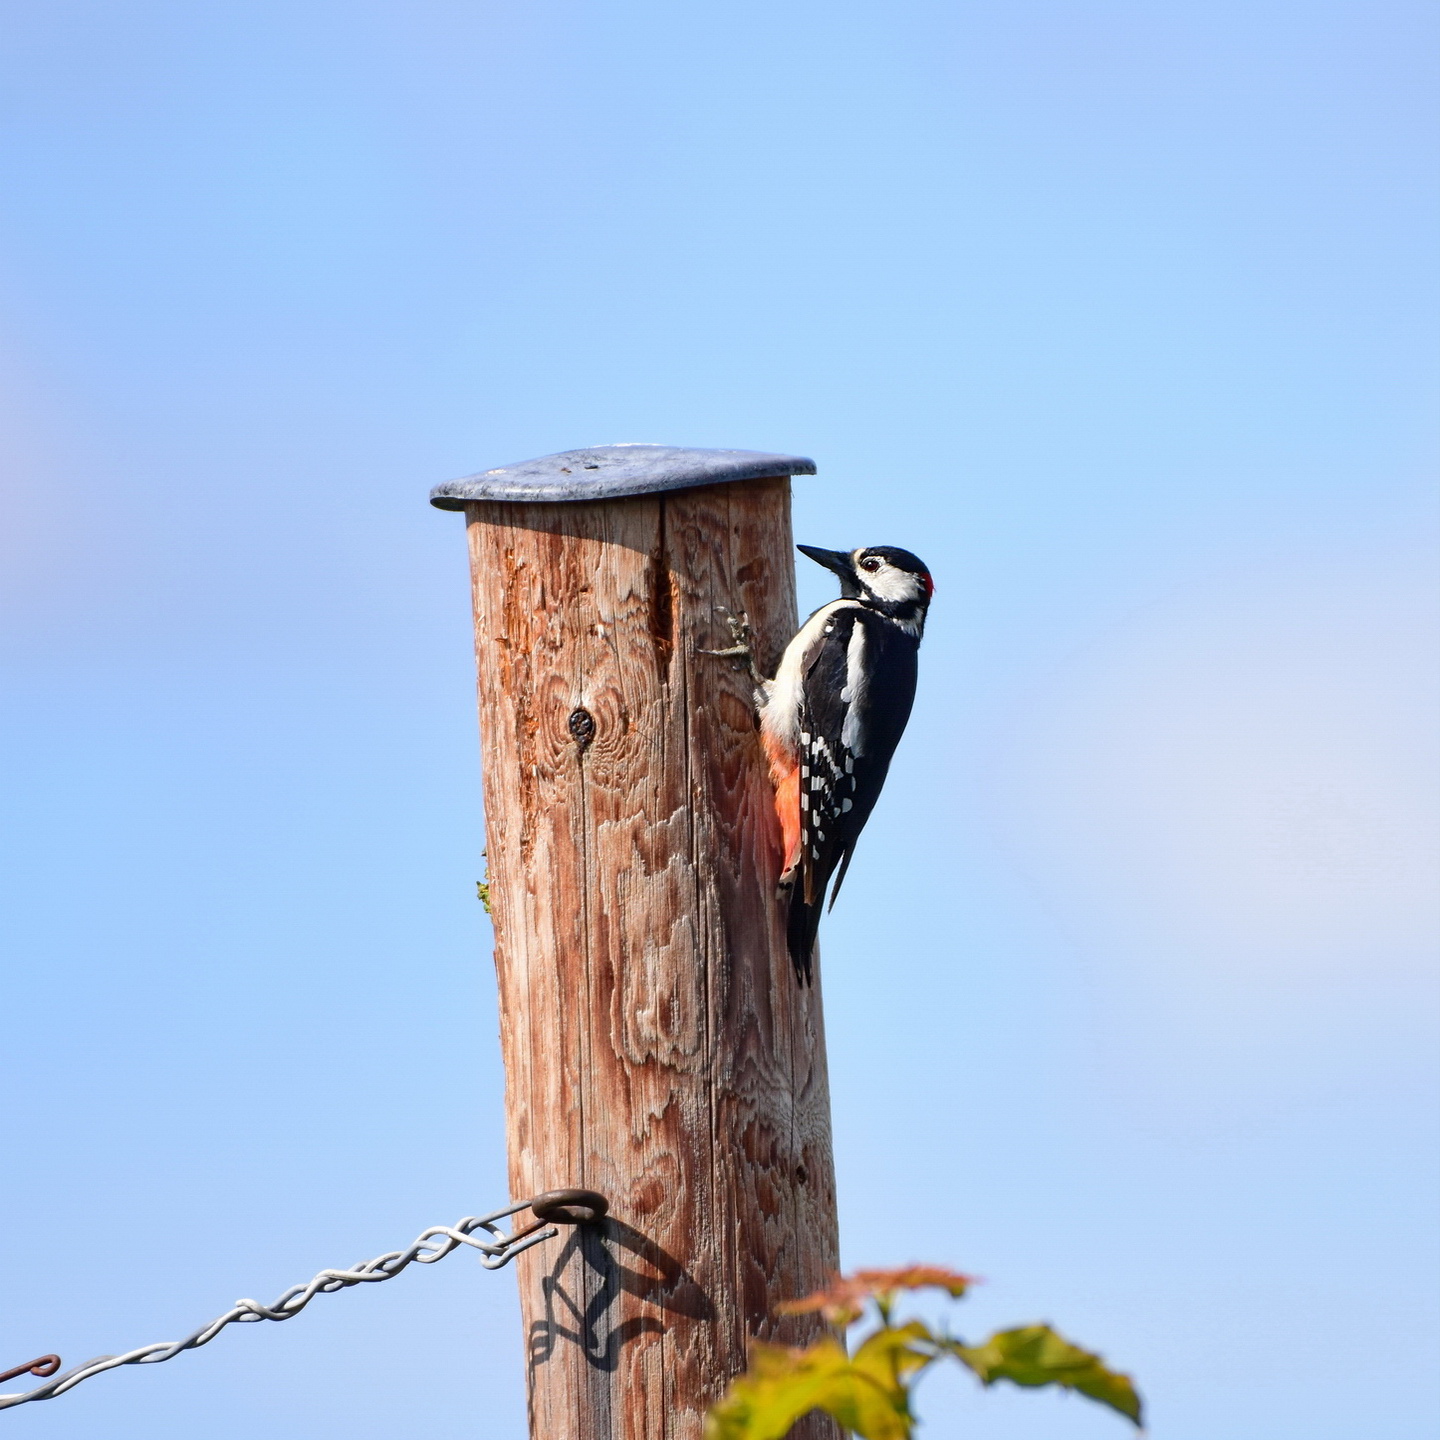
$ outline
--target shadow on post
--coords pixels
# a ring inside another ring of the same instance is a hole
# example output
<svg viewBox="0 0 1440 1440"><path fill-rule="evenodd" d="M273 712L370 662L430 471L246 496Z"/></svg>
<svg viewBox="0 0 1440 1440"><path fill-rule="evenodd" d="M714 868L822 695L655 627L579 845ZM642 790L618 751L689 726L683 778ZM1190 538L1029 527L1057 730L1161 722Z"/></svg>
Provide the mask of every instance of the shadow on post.
<svg viewBox="0 0 1440 1440"><path fill-rule="evenodd" d="M577 1227L568 1238L549 1273L541 1281L545 1317L532 1323L529 1340L531 1372L548 1361L562 1341L578 1346L591 1368L613 1373L624 1346L643 1335L663 1333L666 1328L661 1318L651 1315L632 1316L613 1325L611 1312L620 1296L626 1293L664 1312L704 1321L716 1319L716 1307L695 1279L677 1260L640 1232L618 1220L609 1217L600 1224ZM626 1256L641 1262L650 1273L632 1267ZM577 1281L584 1295L571 1293ZM565 1284L566 1271L571 1270L571 1286ZM571 1266L578 1252L580 1266Z"/></svg>

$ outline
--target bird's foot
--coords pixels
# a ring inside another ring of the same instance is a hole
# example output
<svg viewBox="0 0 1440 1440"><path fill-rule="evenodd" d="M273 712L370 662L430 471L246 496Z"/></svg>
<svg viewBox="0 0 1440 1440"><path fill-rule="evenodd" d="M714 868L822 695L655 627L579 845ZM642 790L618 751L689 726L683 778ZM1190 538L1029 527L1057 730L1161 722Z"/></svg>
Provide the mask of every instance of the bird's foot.
<svg viewBox="0 0 1440 1440"><path fill-rule="evenodd" d="M752 647L753 633L747 614L743 611L736 615L721 607L717 607L717 612L724 616L731 634L732 643L728 648L714 650L700 649L697 653L720 658L729 658L741 662L740 667L747 671L759 694L763 694L768 684L758 669Z"/></svg>

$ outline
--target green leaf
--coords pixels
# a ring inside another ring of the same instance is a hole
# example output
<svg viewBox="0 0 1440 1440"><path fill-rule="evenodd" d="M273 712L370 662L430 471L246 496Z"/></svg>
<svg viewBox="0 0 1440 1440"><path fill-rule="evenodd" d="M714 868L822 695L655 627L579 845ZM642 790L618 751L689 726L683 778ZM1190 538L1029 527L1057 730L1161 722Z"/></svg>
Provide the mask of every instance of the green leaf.
<svg viewBox="0 0 1440 1440"><path fill-rule="evenodd" d="M752 1347L750 1371L735 1381L724 1399L709 1413L705 1440L780 1440L803 1415L819 1409L865 1440L911 1440L913 1425L903 1376L934 1358L907 1349L911 1336L893 1329L872 1337L852 1361L834 1338L823 1339L805 1351L757 1343ZM874 1345L884 1334L895 1338L889 1345Z"/></svg>
<svg viewBox="0 0 1440 1440"><path fill-rule="evenodd" d="M476 882L477 895L485 910L488 915L493 914L492 910L488 869L488 849L482 849L481 854L483 858L487 859L485 879Z"/></svg>
<svg viewBox="0 0 1440 1440"><path fill-rule="evenodd" d="M884 1327L871 1334L857 1350L851 1361L852 1367L859 1373L872 1376L880 1383L896 1383L932 1364L936 1356L936 1339L924 1322L914 1321L902 1327ZM930 1348L916 1349L917 1342Z"/></svg>
<svg viewBox="0 0 1440 1440"><path fill-rule="evenodd" d="M950 1341L945 1347L973 1371L986 1387L1004 1379L1023 1387L1055 1385L1072 1390L1115 1410L1139 1426L1142 1422L1142 1403L1130 1377L1108 1368L1099 1356L1076 1346L1045 1325L1034 1325L998 1332L979 1345L970 1346Z"/></svg>

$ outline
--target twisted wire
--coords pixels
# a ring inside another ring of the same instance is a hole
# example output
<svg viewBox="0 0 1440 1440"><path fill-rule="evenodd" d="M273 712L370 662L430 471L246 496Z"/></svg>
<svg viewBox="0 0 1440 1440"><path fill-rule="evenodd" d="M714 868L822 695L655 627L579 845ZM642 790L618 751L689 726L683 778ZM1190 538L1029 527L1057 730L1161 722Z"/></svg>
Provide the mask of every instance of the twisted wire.
<svg viewBox="0 0 1440 1440"><path fill-rule="evenodd" d="M405 1250L390 1252L347 1269L323 1269L308 1282L288 1288L268 1306L251 1299L239 1299L231 1309L179 1341L154 1343L116 1356L98 1356L49 1379L29 1392L0 1395L0 1409L57 1397L90 1377L124 1365L159 1363L206 1344L230 1324L288 1320L303 1310L317 1295L333 1293L362 1283L375 1283L393 1278L413 1263L433 1264L463 1245L479 1251L482 1266L498 1270L518 1254L560 1233L553 1225L543 1225L546 1217L506 1235L496 1223L546 1197L535 1197L481 1217L465 1217L452 1226L436 1226L423 1231ZM476 1238L475 1231L485 1231L489 1239ZM568 1219L562 1212L555 1218Z"/></svg>

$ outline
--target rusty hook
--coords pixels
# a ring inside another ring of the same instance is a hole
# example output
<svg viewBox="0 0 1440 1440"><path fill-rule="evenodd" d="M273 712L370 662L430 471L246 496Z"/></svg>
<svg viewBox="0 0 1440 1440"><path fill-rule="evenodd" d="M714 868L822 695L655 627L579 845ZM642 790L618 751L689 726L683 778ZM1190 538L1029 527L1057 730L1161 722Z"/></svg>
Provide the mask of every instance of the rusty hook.
<svg viewBox="0 0 1440 1440"><path fill-rule="evenodd" d="M591 1190L571 1188L545 1192L529 1201L531 1211L542 1222L576 1225L598 1222L608 1212L609 1202L603 1195Z"/></svg>
<svg viewBox="0 0 1440 1440"><path fill-rule="evenodd" d="M4 1383L28 1373L45 1379L58 1371L62 1363L60 1355L47 1354L27 1363L0 1373L0 1383Z"/></svg>

